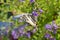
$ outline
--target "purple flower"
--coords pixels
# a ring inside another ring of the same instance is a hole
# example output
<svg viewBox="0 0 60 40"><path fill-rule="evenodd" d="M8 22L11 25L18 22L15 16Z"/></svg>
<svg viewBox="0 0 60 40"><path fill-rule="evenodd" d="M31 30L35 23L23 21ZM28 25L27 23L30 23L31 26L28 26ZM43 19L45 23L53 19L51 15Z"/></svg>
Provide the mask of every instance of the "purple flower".
<svg viewBox="0 0 60 40"><path fill-rule="evenodd" d="M58 27L55 23L55 21L52 21L52 23L53 29L57 29Z"/></svg>
<svg viewBox="0 0 60 40"><path fill-rule="evenodd" d="M23 34L25 32L23 30L19 29L19 33Z"/></svg>
<svg viewBox="0 0 60 40"><path fill-rule="evenodd" d="M22 36L26 33L24 32L18 34L20 35L18 36Z"/></svg>
<svg viewBox="0 0 60 40"><path fill-rule="evenodd" d="M57 30L55 28L53 31L53 34L56 34L57 32Z"/></svg>
<svg viewBox="0 0 60 40"><path fill-rule="evenodd" d="M50 40L57 40L54 38L50 38Z"/></svg>
<svg viewBox="0 0 60 40"><path fill-rule="evenodd" d="M45 36L45 38L50 38L52 36L50 34L46 33Z"/></svg>
<svg viewBox="0 0 60 40"><path fill-rule="evenodd" d="M43 11L42 9L39 10L41 14Z"/></svg>
<svg viewBox="0 0 60 40"><path fill-rule="evenodd" d="M27 23L23 25L21 25L18 29L20 34L21 33L22 33L25 27L29 25Z"/></svg>
<svg viewBox="0 0 60 40"><path fill-rule="evenodd" d="M19 37L18 33L14 30L13 29L12 34L13 38L16 39Z"/></svg>
<svg viewBox="0 0 60 40"><path fill-rule="evenodd" d="M31 31L27 31L26 35L29 39L31 36L32 32Z"/></svg>
<svg viewBox="0 0 60 40"><path fill-rule="evenodd" d="M35 0L30 0L31 3L35 2Z"/></svg>
<svg viewBox="0 0 60 40"><path fill-rule="evenodd" d="M55 24L53 24L53 28L56 29L59 27Z"/></svg>
<svg viewBox="0 0 60 40"><path fill-rule="evenodd" d="M45 27L47 30L52 30L52 26L50 24L46 24Z"/></svg>
<svg viewBox="0 0 60 40"><path fill-rule="evenodd" d="M37 12L35 10L34 12L33 10L32 15L37 16L38 16Z"/></svg>
<svg viewBox="0 0 60 40"><path fill-rule="evenodd" d="M22 31L23 31L25 27L22 26L17 30Z"/></svg>
<svg viewBox="0 0 60 40"><path fill-rule="evenodd" d="M27 33L27 37L30 38L30 33Z"/></svg>
<svg viewBox="0 0 60 40"><path fill-rule="evenodd" d="M26 24L22 25L18 28L19 35L22 36L25 34L24 29L27 25L28 26L27 22Z"/></svg>
<svg viewBox="0 0 60 40"><path fill-rule="evenodd" d="M23 30L19 30L19 36L23 36L25 33Z"/></svg>
<svg viewBox="0 0 60 40"><path fill-rule="evenodd" d="M55 21L53 19L52 24L55 24Z"/></svg>

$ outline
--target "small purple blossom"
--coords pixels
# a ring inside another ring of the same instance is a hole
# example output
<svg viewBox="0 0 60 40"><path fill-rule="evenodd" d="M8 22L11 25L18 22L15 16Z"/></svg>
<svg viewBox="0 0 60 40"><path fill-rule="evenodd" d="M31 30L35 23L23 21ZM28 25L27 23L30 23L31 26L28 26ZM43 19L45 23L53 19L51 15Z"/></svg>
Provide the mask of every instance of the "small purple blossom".
<svg viewBox="0 0 60 40"><path fill-rule="evenodd" d="M55 28L53 31L53 34L56 34L57 32L57 30Z"/></svg>
<svg viewBox="0 0 60 40"><path fill-rule="evenodd" d="M43 11L42 9L39 10L41 14Z"/></svg>
<svg viewBox="0 0 60 40"><path fill-rule="evenodd" d="M53 28L56 29L59 27L55 24L53 24Z"/></svg>
<svg viewBox="0 0 60 40"><path fill-rule="evenodd" d="M52 36L50 34L46 33L45 36L45 38L50 38Z"/></svg>
<svg viewBox="0 0 60 40"><path fill-rule="evenodd" d="M58 27L55 22L56 21L52 21L52 23L53 29L57 29Z"/></svg>
<svg viewBox="0 0 60 40"><path fill-rule="evenodd" d="M55 21L53 19L52 24L55 24Z"/></svg>
<svg viewBox="0 0 60 40"><path fill-rule="evenodd" d="M25 27L29 25L27 23L23 25L21 25L18 29L19 33L22 33Z"/></svg>
<svg viewBox="0 0 60 40"><path fill-rule="evenodd" d="M33 10L32 15L37 16L38 16L37 12L35 10L34 12Z"/></svg>
<svg viewBox="0 0 60 40"><path fill-rule="evenodd" d="M47 30L52 30L52 26L50 24L46 24L45 27Z"/></svg>
<svg viewBox="0 0 60 40"><path fill-rule="evenodd" d="M21 26L18 30L23 31L25 27Z"/></svg>
<svg viewBox="0 0 60 40"><path fill-rule="evenodd" d="M22 36L26 33L24 32L18 34L20 35L18 36Z"/></svg>
<svg viewBox="0 0 60 40"><path fill-rule="evenodd" d="M26 24L19 26L18 31L19 31L19 35L22 36L25 34L24 29L27 25L28 26L27 22Z"/></svg>
<svg viewBox="0 0 60 40"><path fill-rule="evenodd" d="M28 33L26 34L29 39L30 37L30 33Z"/></svg>
<svg viewBox="0 0 60 40"><path fill-rule="evenodd" d="M57 33L57 29L58 27L55 23L55 21L52 21L53 30L53 34L56 34Z"/></svg>
<svg viewBox="0 0 60 40"><path fill-rule="evenodd" d="M35 2L35 0L30 0L31 3Z"/></svg>
<svg viewBox="0 0 60 40"><path fill-rule="evenodd" d="M31 31L27 31L26 35L29 39L31 36L32 32Z"/></svg>
<svg viewBox="0 0 60 40"><path fill-rule="evenodd" d="M12 34L13 38L16 39L19 37L18 33L14 30L13 29Z"/></svg>
<svg viewBox="0 0 60 40"><path fill-rule="evenodd" d="M19 30L21 29L17 30L20 32L18 33L23 33L23 30Z"/></svg>

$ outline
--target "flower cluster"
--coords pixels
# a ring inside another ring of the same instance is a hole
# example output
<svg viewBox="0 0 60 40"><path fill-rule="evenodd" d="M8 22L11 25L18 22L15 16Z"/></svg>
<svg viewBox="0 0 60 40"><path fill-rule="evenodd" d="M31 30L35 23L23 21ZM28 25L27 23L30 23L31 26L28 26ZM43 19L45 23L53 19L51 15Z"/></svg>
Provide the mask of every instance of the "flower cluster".
<svg viewBox="0 0 60 40"><path fill-rule="evenodd" d="M52 35L48 33L46 33L45 36L46 39L52 40L56 40L56 38L52 37Z"/></svg>
<svg viewBox="0 0 60 40"><path fill-rule="evenodd" d="M53 33L56 33L56 31L58 27L55 23L53 20L51 26L50 24L46 24L45 26L46 30L51 31L53 31Z"/></svg>
<svg viewBox="0 0 60 40"><path fill-rule="evenodd" d="M28 24L25 24L21 26L12 30L11 35L12 35L14 39L18 39L18 37L24 36L24 35L29 38L31 38L31 34L35 33L36 32L36 28L35 27L32 31L28 30L26 33L24 30L27 25L28 27Z"/></svg>
<svg viewBox="0 0 60 40"><path fill-rule="evenodd" d="M57 29L58 27L55 22L56 21L52 21L52 24L46 24L45 27L47 31L48 29L48 32L50 31L51 32L55 35L57 33ZM53 36L48 33L47 33L45 34L45 38L47 38L51 40L57 40L53 37L50 36Z"/></svg>

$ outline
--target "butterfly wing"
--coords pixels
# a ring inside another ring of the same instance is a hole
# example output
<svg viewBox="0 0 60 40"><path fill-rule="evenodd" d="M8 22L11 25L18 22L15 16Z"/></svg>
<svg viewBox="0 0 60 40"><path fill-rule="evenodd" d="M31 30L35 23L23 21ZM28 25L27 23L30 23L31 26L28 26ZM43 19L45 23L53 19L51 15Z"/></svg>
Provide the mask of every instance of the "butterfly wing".
<svg viewBox="0 0 60 40"><path fill-rule="evenodd" d="M24 15L24 20L25 18L26 22L33 26L37 26L36 25L35 21L31 18L31 15ZM33 17L33 16L32 15L32 17Z"/></svg>

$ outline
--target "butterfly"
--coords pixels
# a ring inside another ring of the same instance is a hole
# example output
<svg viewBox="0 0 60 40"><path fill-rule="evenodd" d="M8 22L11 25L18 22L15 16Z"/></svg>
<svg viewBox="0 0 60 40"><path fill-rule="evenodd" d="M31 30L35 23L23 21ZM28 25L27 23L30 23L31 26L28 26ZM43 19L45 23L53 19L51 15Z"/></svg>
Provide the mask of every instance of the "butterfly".
<svg viewBox="0 0 60 40"><path fill-rule="evenodd" d="M13 16L13 20L19 19L21 23L22 22L26 22L33 26L36 26L37 17L33 15L30 13L23 13L15 16Z"/></svg>

